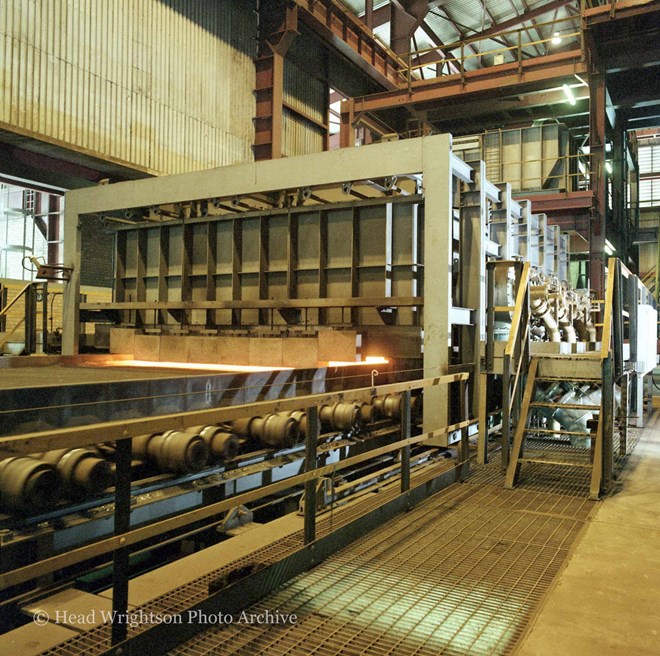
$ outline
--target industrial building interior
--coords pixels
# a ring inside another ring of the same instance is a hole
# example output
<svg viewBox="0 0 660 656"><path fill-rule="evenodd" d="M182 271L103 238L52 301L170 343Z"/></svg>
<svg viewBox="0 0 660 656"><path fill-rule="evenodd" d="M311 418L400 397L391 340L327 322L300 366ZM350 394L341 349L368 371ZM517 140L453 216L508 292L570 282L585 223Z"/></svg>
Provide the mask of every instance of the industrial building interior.
<svg viewBox="0 0 660 656"><path fill-rule="evenodd" d="M660 3L656 0L165 0L10 0L0 3L0 581L0 652L24 656L237 655L650 655L659 653L660 436L657 308L660 270Z"/></svg>

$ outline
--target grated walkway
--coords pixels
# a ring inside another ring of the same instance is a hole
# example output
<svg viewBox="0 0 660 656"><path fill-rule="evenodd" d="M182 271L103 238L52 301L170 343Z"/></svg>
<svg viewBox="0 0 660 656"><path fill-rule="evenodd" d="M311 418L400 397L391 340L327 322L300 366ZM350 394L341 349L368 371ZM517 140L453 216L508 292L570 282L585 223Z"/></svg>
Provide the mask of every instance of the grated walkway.
<svg viewBox="0 0 660 656"><path fill-rule="evenodd" d="M234 624L210 628L170 653L177 656L201 656L205 654L290 656L377 655L509 654L518 641L546 592L570 553L571 547L595 504L578 495L525 489L503 490L500 475L497 483L482 483L499 471L499 462L480 469L468 484L456 484L352 544L249 609L250 613L277 612L298 614L298 622L293 625L254 625Z"/></svg>

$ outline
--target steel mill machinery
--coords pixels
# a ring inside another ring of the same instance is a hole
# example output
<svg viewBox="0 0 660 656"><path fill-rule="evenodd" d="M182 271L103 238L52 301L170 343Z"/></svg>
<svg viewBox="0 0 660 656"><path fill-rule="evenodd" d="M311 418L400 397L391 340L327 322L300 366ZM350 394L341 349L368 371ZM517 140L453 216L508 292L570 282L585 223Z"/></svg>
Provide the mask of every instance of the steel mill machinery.
<svg viewBox="0 0 660 656"><path fill-rule="evenodd" d="M68 192L65 212L66 282L62 365L75 366L74 378L63 384L45 368L27 385L3 384L0 448L0 553L4 631L19 638L29 616L73 597L80 605L174 613L194 608L228 612L257 599L363 533L467 474L472 442L480 461L502 457L503 484L513 486L533 468L578 466L589 471L593 496L605 489L616 468L614 445L625 454L627 422L643 420L644 377L656 359L641 337L658 318L646 288L615 259L609 261L605 298L570 287L568 237L523 199L513 199L510 185L488 182L483 162L465 162L452 153L448 134ZM58 653L78 653L92 645L99 654L128 639L133 654L153 644L171 645L192 627L141 624L127 633L127 625L96 622L81 630L58 625ZM115 282L111 304L79 302L81 221L102 221L115 236ZM108 340L108 356L78 356L81 324L93 323Z"/></svg>

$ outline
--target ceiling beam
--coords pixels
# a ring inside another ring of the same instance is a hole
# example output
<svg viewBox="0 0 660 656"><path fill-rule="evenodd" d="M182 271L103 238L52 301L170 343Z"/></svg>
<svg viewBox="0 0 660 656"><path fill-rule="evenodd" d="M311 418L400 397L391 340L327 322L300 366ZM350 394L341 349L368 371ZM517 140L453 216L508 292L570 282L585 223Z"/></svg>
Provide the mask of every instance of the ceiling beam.
<svg viewBox="0 0 660 656"><path fill-rule="evenodd" d="M576 0L554 0L534 9L526 11L519 15L492 25L488 28L469 36L469 38L486 38L504 31L526 22L530 21L564 6L568 4L572 4Z"/></svg>
<svg viewBox="0 0 660 656"><path fill-rule="evenodd" d="M444 49L445 45L434 31L427 23L423 22L421 27L434 45L437 46L437 53L444 59L448 59L449 55ZM448 61L447 63L450 73L459 73L459 70L454 61Z"/></svg>
<svg viewBox="0 0 660 656"><path fill-rule="evenodd" d="M457 75L444 76L425 81L413 81L411 89L404 88L355 99L355 111L378 111L420 103L433 103L437 101L462 98L467 101L469 97L499 97L516 92L520 93L543 90L551 84L555 87L575 82L574 74L585 75L586 65L582 58L582 51L578 49L574 51L529 59L521 61L522 77L518 65L514 63L468 71L463 78Z"/></svg>
<svg viewBox="0 0 660 656"><path fill-rule="evenodd" d="M395 53L403 55L411 51L410 44L411 39L419 27L423 24L428 13L448 1L446 0L392 0L391 6L390 35L390 46Z"/></svg>
<svg viewBox="0 0 660 656"><path fill-rule="evenodd" d="M391 4L389 3L373 10L372 15L372 24L370 27L372 30L386 23L390 22L391 16ZM360 16L364 18L363 14Z"/></svg>

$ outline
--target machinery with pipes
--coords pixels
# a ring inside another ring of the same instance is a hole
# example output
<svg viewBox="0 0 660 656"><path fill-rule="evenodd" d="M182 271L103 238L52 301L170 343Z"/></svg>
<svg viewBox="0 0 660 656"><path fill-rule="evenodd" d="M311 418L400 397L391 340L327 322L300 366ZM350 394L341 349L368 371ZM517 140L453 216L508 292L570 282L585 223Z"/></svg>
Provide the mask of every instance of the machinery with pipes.
<svg viewBox="0 0 660 656"><path fill-rule="evenodd" d="M530 264L519 261L493 261L488 264L488 293L493 302L489 309L485 355L488 389L499 389L502 444L502 461L506 485L511 488L519 482L524 465L534 465L529 471L539 472L552 467L562 470L578 467L590 471L589 496L595 499L608 490L629 453L628 426L642 427L644 423L647 375L653 371L657 361L655 336L657 329L657 313L653 297L641 281L616 258L609 259L603 299L597 299L589 289L573 289L565 279L547 274L532 256ZM484 432L488 424L487 407L484 403L481 416ZM485 446L479 455L487 460Z"/></svg>
<svg viewBox="0 0 660 656"><path fill-rule="evenodd" d="M0 484L3 602L10 627L37 601L66 586L109 595L109 555L120 570L115 586L180 556L224 541L244 523L257 524L294 513L305 515L305 545L314 539L315 513L351 508L365 497L399 508L412 488L420 498L465 476L472 446L481 462L501 457L507 485L516 485L532 442L567 445L597 462L599 437L611 431L604 409L618 393L621 426L642 407L644 375L655 360L640 338L656 316L648 295L633 276L613 260L605 299L569 286L569 238L526 200L512 197L510 184L489 182L483 162L466 163L452 153L450 135L437 136L74 191L67 195L65 217L66 268L62 365L124 373L125 378L90 384L18 386L0 390L4 414ZM80 222L101 220L115 236L115 283L112 303L80 303ZM81 325L92 322L108 340L108 356L78 356ZM607 470L601 466L595 494L604 489Z"/></svg>

